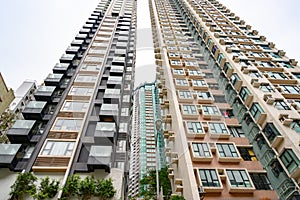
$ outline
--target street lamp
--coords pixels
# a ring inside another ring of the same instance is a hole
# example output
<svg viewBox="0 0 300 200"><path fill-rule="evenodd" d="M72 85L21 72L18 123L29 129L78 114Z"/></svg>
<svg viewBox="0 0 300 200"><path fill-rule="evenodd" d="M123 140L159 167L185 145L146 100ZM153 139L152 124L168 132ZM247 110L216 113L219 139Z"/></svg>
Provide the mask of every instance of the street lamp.
<svg viewBox="0 0 300 200"><path fill-rule="evenodd" d="M157 134L160 134L162 126L162 121L159 119L158 119L155 121L156 129L155 141L156 145L156 184L157 196L157 200L159 199L159 175L158 171L159 165L159 154L158 137L159 135Z"/></svg>

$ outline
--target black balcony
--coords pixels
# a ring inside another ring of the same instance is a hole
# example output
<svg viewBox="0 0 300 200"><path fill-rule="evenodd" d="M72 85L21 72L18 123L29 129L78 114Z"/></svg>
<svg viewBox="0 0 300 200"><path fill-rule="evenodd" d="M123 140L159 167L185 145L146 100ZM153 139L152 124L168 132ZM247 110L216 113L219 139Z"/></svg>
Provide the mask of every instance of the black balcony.
<svg viewBox="0 0 300 200"><path fill-rule="evenodd" d="M94 134L94 140L97 145L112 145L114 142L114 138L116 131L116 127L115 123L111 122L97 122L96 128Z"/></svg>
<svg viewBox="0 0 300 200"><path fill-rule="evenodd" d="M81 47L79 46L70 46L66 49L66 53L69 54L76 54L80 51Z"/></svg>
<svg viewBox="0 0 300 200"><path fill-rule="evenodd" d="M105 122L115 122L115 124L118 120L119 111L119 107L118 104L102 104L101 107L99 115L100 121Z"/></svg>
<svg viewBox="0 0 300 200"><path fill-rule="evenodd" d="M34 130L36 125L36 121L34 120L17 120L14 124L11 129L8 130L7 135L8 138L12 144L19 144L30 143L30 141L32 137L34 134Z"/></svg>
<svg viewBox="0 0 300 200"><path fill-rule="evenodd" d="M60 59L60 62L63 63L73 63L71 62L75 59L75 55L73 54L63 54Z"/></svg>
<svg viewBox="0 0 300 200"><path fill-rule="evenodd" d="M46 110L47 104L47 102L43 101L30 101L25 107L22 113L24 119L29 120L42 120Z"/></svg>
<svg viewBox="0 0 300 200"><path fill-rule="evenodd" d="M111 165L112 147L113 146L98 146L95 145L91 146L87 163L88 169L89 171L93 171L96 169L105 169L106 172L110 173Z"/></svg>
<svg viewBox="0 0 300 200"><path fill-rule="evenodd" d="M44 81L45 85L48 86L53 86L57 87L60 86L63 78L63 74L49 74L45 80Z"/></svg>
<svg viewBox="0 0 300 200"><path fill-rule="evenodd" d="M37 101L44 101L51 102L53 100L56 87L54 86L41 86L34 92L34 96Z"/></svg>
<svg viewBox="0 0 300 200"><path fill-rule="evenodd" d="M71 44L71 46L77 46L82 47L84 43L84 41L82 40L73 40Z"/></svg>
<svg viewBox="0 0 300 200"><path fill-rule="evenodd" d="M14 170L14 169L17 164L18 160L17 156L19 151L20 152L22 148L22 145L20 144L0 144L0 168L9 168L10 170Z"/></svg>
<svg viewBox="0 0 300 200"><path fill-rule="evenodd" d="M63 74L67 73L65 72L70 68L70 64L66 63L57 63L54 67L53 69L53 73Z"/></svg>

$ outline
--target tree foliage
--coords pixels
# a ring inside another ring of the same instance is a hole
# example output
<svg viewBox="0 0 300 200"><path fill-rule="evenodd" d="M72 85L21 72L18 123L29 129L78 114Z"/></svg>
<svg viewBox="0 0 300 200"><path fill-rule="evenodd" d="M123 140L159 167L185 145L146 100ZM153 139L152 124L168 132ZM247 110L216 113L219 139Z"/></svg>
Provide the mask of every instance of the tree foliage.
<svg viewBox="0 0 300 200"><path fill-rule="evenodd" d="M39 200L43 200L49 198L54 198L57 193L59 189L59 181L55 180L50 181L50 179L51 178L47 177L43 179L42 179L37 193L34 196L35 199Z"/></svg>
<svg viewBox="0 0 300 200"><path fill-rule="evenodd" d="M185 200L185 198L181 196L177 195L175 196L173 196L169 199L172 200Z"/></svg>
<svg viewBox="0 0 300 200"><path fill-rule="evenodd" d="M10 193L11 199L16 200L20 200L24 199L24 196L27 195L33 195L35 194L37 190L36 187L35 182L37 179L36 175L35 177L31 172L26 172L24 173L19 173L15 182L11 187L11 191Z"/></svg>
<svg viewBox="0 0 300 200"><path fill-rule="evenodd" d="M6 135L7 132L9 128L11 128L13 124L14 123L16 118L16 114L10 111L11 110L5 110L0 116L0 143L9 143L9 141Z"/></svg>
<svg viewBox="0 0 300 200"><path fill-rule="evenodd" d="M144 199L148 200L152 199L156 199L157 195L156 190L156 171L154 170L149 170L147 175L142 178L140 182L140 196L144 197ZM162 187L163 192L165 200L169 200L172 192L171 185L170 181L168 177L168 170L166 166L159 171L159 184L160 188Z"/></svg>

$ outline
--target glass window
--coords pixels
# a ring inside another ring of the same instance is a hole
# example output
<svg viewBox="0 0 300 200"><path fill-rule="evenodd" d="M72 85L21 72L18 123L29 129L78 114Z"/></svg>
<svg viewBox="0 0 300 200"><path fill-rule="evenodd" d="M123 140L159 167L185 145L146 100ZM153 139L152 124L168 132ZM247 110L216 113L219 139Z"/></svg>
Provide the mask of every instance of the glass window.
<svg viewBox="0 0 300 200"><path fill-rule="evenodd" d="M236 137L245 137L245 133L243 131L241 127L228 126L228 128L230 132L231 136Z"/></svg>
<svg viewBox="0 0 300 200"><path fill-rule="evenodd" d="M199 173L202 185L205 187L221 187L217 173L215 169L199 169Z"/></svg>
<svg viewBox="0 0 300 200"><path fill-rule="evenodd" d="M254 185L257 190L273 190L273 189L269 180L266 173L249 173L250 176Z"/></svg>
<svg viewBox="0 0 300 200"><path fill-rule="evenodd" d="M52 129L55 130L72 131L79 131L81 127L82 123L82 120L80 119L66 119L58 118L60 119L56 120L55 124L54 124Z"/></svg>
<svg viewBox="0 0 300 200"><path fill-rule="evenodd" d="M178 91L179 97L179 98L184 99L192 99L193 98L191 92L189 91Z"/></svg>
<svg viewBox="0 0 300 200"><path fill-rule="evenodd" d="M99 71L100 70L100 66L98 65L92 65L86 64L88 65L83 65L81 68L81 70L92 71Z"/></svg>
<svg viewBox="0 0 300 200"><path fill-rule="evenodd" d="M294 94L300 94L300 90L298 86L294 85L280 85L280 86L283 90L285 93Z"/></svg>
<svg viewBox="0 0 300 200"><path fill-rule="evenodd" d="M120 123L119 126L119 132L122 132L127 133L128 129L128 124L126 123Z"/></svg>
<svg viewBox="0 0 300 200"><path fill-rule="evenodd" d="M262 76L259 72L255 71L251 71L250 73L249 71L249 75L254 78L262 78Z"/></svg>
<svg viewBox="0 0 300 200"><path fill-rule="evenodd" d="M69 93L69 95L80 96L90 96L92 95L94 90L92 89L94 88L82 87L72 87Z"/></svg>
<svg viewBox="0 0 300 200"><path fill-rule="evenodd" d="M47 141L46 145L45 146L42 151L41 155L45 155L60 156L71 156L71 155L73 151L75 142L69 142Z"/></svg>
<svg viewBox="0 0 300 200"><path fill-rule="evenodd" d="M197 92L199 100L200 99L212 99L212 96L210 92L203 92L199 91L200 92Z"/></svg>
<svg viewBox="0 0 300 200"><path fill-rule="evenodd" d="M264 112L260 105L257 103L253 103L253 104L250 109L250 112L252 116L253 116L255 120L258 120L259 116L260 118L261 113L262 113Z"/></svg>
<svg viewBox="0 0 300 200"><path fill-rule="evenodd" d="M171 65L175 65L182 66L182 62L179 60L171 60L170 63L171 61Z"/></svg>
<svg viewBox="0 0 300 200"><path fill-rule="evenodd" d="M251 188L252 186L251 182L250 181L249 177L245 170L226 170L227 175L231 185L231 187L242 187Z"/></svg>
<svg viewBox="0 0 300 200"><path fill-rule="evenodd" d="M184 73L186 72L182 69L173 69L173 74L182 75L186 74Z"/></svg>
<svg viewBox="0 0 300 200"><path fill-rule="evenodd" d="M290 124L290 128L291 128L297 132L298 133L300 133L300 121L296 120L294 121Z"/></svg>
<svg viewBox="0 0 300 200"><path fill-rule="evenodd" d="M199 70L188 70L190 76L198 76L202 75L201 71Z"/></svg>
<svg viewBox="0 0 300 200"><path fill-rule="evenodd" d="M235 73L231 75L233 76L230 77L230 82L234 85L240 80L241 80L239 76Z"/></svg>
<svg viewBox="0 0 300 200"><path fill-rule="evenodd" d="M264 133L268 140L272 143L276 136L280 135L279 131L277 129L274 125L273 123L267 123L264 129L263 130Z"/></svg>
<svg viewBox="0 0 300 200"><path fill-rule="evenodd" d="M206 81L204 80L194 80L192 81L193 85L194 86L207 86Z"/></svg>
<svg viewBox="0 0 300 200"><path fill-rule="evenodd" d="M216 143L217 147L220 157L239 157L238 152L237 154L237 150L233 144L225 143L227 144L223 143Z"/></svg>
<svg viewBox="0 0 300 200"><path fill-rule="evenodd" d="M282 100L276 100L274 104L274 107L279 110L290 110L290 107Z"/></svg>
<svg viewBox="0 0 300 200"><path fill-rule="evenodd" d="M97 77L96 76L88 75L78 75L75 80L75 82L93 82L93 83L97 81Z"/></svg>
<svg viewBox="0 0 300 200"><path fill-rule="evenodd" d="M285 80L289 79L284 73L280 72L268 72L270 78L274 79L278 79Z"/></svg>
<svg viewBox="0 0 300 200"><path fill-rule="evenodd" d="M245 102L246 99L251 93L247 87L242 87L239 94L242 100Z"/></svg>
<svg viewBox="0 0 300 200"><path fill-rule="evenodd" d="M12 126L13 129L31 129L34 125L36 121L34 120L16 120L14 124ZM5 125L4 122L3 125Z"/></svg>
<svg viewBox="0 0 300 200"><path fill-rule="evenodd" d="M96 130L103 131L111 131L115 132L116 131L116 127L115 123L107 122L97 122L96 129Z"/></svg>
<svg viewBox="0 0 300 200"><path fill-rule="evenodd" d="M203 130L200 122L187 121L186 124L188 133L203 133Z"/></svg>
<svg viewBox="0 0 300 200"><path fill-rule="evenodd" d="M209 148L207 143L192 143L193 151L195 156L200 157L210 157L211 155Z"/></svg>
<svg viewBox="0 0 300 200"><path fill-rule="evenodd" d="M175 79L176 85L187 86L188 86L188 81L185 79L177 79L176 80Z"/></svg>
<svg viewBox="0 0 300 200"><path fill-rule="evenodd" d="M204 106L203 104L202 108L204 116L205 115L221 115L219 110L217 106Z"/></svg>
<svg viewBox="0 0 300 200"><path fill-rule="evenodd" d="M89 103L87 102L82 102L70 101L66 101L63 106L61 110L64 111L79 111L83 112L87 110L89 105Z"/></svg>
<svg viewBox="0 0 300 200"><path fill-rule="evenodd" d="M257 158L253 151L252 147L238 147L239 152L241 156L244 161L257 161Z"/></svg>
<svg viewBox="0 0 300 200"><path fill-rule="evenodd" d="M221 53L220 52L217 58L217 62L220 64L222 60L224 57L225 56Z"/></svg>
<svg viewBox="0 0 300 200"><path fill-rule="evenodd" d="M297 169L300 163L299 159L291 149L286 149L280 157L280 158L283 163L283 164L289 172L290 173L291 173L296 169Z"/></svg>
<svg viewBox="0 0 300 200"><path fill-rule="evenodd" d="M225 124L222 122L218 122L212 123L214 122L209 122L209 126L210 130L211 133L226 134L228 134L228 130L226 128Z"/></svg>
<svg viewBox="0 0 300 200"><path fill-rule="evenodd" d="M183 114L191 114L195 115L198 114L198 113L197 109L195 105L182 105Z"/></svg>
<svg viewBox="0 0 300 200"><path fill-rule="evenodd" d="M298 79L300 79L300 73L291 73Z"/></svg>
<svg viewBox="0 0 300 200"><path fill-rule="evenodd" d="M265 84L260 86L260 90L262 90L264 92L274 92L276 91L272 88L273 87L268 84Z"/></svg>
<svg viewBox="0 0 300 200"><path fill-rule="evenodd" d="M26 108L44 108L44 107L47 103L48 102L40 101L30 101L26 106Z"/></svg>

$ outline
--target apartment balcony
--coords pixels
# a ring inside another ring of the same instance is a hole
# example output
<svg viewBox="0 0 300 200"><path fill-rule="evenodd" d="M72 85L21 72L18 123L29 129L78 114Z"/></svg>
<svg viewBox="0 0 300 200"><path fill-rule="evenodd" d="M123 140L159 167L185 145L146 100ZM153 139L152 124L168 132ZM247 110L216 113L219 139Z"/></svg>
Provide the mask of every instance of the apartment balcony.
<svg viewBox="0 0 300 200"><path fill-rule="evenodd" d="M87 166L89 171L93 171L96 169L105 169L106 172L110 173L111 166L112 152L112 146L100 146L92 145L90 148L89 154L87 162Z"/></svg>
<svg viewBox="0 0 300 200"><path fill-rule="evenodd" d="M262 165L265 167L270 164L271 161L275 159L276 156L273 150L264 139L262 136L258 136L256 140L253 141L253 149L255 153L255 154L258 158Z"/></svg>
<svg viewBox="0 0 300 200"><path fill-rule="evenodd" d="M53 86L57 87L61 85L63 78L63 74L57 74L53 73L55 74L49 74L45 80L44 81L45 85L48 86Z"/></svg>
<svg viewBox="0 0 300 200"><path fill-rule="evenodd" d="M22 149L22 145L20 144L0 144L0 168L9 168L10 170L14 170L18 162L18 155L19 153Z"/></svg>
<svg viewBox="0 0 300 200"><path fill-rule="evenodd" d="M34 135L34 131L36 126L36 121L34 120L17 120L12 127L8 130L7 135L7 136L9 140L12 144L19 144L30 143L30 141L33 135Z"/></svg>
<svg viewBox="0 0 300 200"><path fill-rule="evenodd" d="M44 101L51 102L53 100L55 92L56 87L54 86L41 86L34 92L34 96L37 101Z"/></svg>
<svg viewBox="0 0 300 200"><path fill-rule="evenodd" d="M70 64L66 63L56 63L56 64L53 69L53 73L56 74L65 74L70 67Z"/></svg>
<svg viewBox="0 0 300 200"><path fill-rule="evenodd" d="M42 120L45 114L47 106L47 102L41 101L30 101L25 107L22 113L24 118L24 119L29 120Z"/></svg>
<svg viewBox="0 0 300 200"><path fill-rule="evenodd" d="M115 123L111 122L97 122L96 128L94 134L94 139L96 144L106 145L110 145L114 143L114 139L116 132L116 127Z"/></svg>

